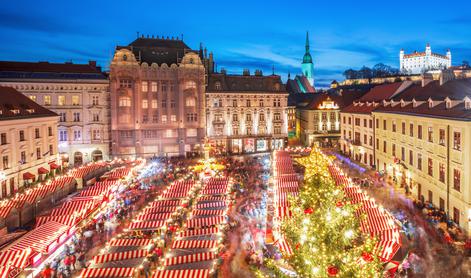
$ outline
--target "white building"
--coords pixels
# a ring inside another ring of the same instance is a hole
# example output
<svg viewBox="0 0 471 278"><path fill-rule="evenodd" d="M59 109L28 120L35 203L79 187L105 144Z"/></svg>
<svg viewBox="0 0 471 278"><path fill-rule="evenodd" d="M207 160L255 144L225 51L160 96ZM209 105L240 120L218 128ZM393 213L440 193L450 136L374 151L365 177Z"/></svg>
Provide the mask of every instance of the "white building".
<svg viewBox="0 0 471 278"><path fill-rule="evenodd" d="M43 179L45 175L59 167L60 163L59 156L57 150L57 133L58 115L32 101L13 88L4 87L0 87L0 157L1 161L0 170L0 198L4 198L13 194L26 184L33 182L39 179Z"/></svg>
<svg viewBox="0 0 471 278"><path fill-rule="evenodd" d="M0 62L0 85L15 88L39 104L55 112L60 116L57 136L59 141L59 150L63 162L75 165L103 159L109 159L110 139L110 98L108 78L93 61L86 64L74 64L70 63L58 64L43 62L34 63L18 62Z"/></svg>
<svg viewBox="0 0 471 278"><path fill-rule="evenodd" d="M287 140L287 99L288 95L278 75L263 76L261 71L256 71L255 75L250 75L249 71L245 70L243 75L229 75L224 72L210 74L206 93L207 135L212 145L221 152L244 153L263 152L282 148Z"/></svg>
<svg viewBox="0 0 471 278"><path fill-rule="evenodd" d="M451 67L451 51L448 49L446 55L437 54L432 52L430 45L431 44L427 44L424 52L418 52L416 51L410 54L405 54L402 48L399 55L400 63L400 72L407 74L420 74L428 71L435 70L440 70L445 69Z"/></svg>

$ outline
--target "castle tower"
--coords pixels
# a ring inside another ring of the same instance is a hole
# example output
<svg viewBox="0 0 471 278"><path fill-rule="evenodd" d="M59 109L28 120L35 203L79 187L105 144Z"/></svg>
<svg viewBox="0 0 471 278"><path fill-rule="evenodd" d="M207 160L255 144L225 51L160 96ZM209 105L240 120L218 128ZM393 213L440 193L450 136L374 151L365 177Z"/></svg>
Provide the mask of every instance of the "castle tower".
<svg viewBox="0 0 471 278"><path fill-rule="evenodd" d="M309 38L308 32L307 31L306 36L305 53L303 57L302 68L302 73L307 79L311 85L312 86L314 86L314 68L312 58L310 53Z"/></svg>
<svg viewBox="0 0 471 278"><path fill-rule="evenodd" d="M452 57L450 49L447 49L446 55L447 59L448 57L447 68L451 67L451 61Z"/></svg>
<svg viewBox="0 0 471 278"><path fill-rule="evenodd" d="M399 68L401 72L404 72L404 49L401 49L399 54L400 62L400 66Z"/></svg>

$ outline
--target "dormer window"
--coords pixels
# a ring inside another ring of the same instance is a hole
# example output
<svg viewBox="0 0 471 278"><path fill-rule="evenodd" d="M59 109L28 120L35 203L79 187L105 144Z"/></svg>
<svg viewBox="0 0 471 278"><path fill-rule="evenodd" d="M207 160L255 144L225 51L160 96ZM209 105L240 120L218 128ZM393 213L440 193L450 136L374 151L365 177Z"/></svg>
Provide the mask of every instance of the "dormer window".
<svg viewBox="0 0 471 278"><path fill-rule="evenodd" d="M428 103L429 108L433 108L433 101L434 100L430 99L429 98Z"/></svg>
<svg viewBox="0 0 471 278"><path fill-rule="evenodd" d="M20 113L20 110L18 109L14 109L9 111L13 112L12 113L16 115Z"/></svg>
<svg viewBox="0 0 471 278"><path fill-rule="evenodd" d="M31 114L32 114L36 111L33 109L27 109L27 112Z"/></svg>
<svg viewBox="0 0 471 278"><path fill-rule="evenodd" d="M471 101L465 101L465 109L467 110L471 109Z"/></svg>
<svg viewBox="0 0 471 278"><path fill-rule="evenodd" d="M451 106L451 101L447 100L449 101L446 101L446 108L449 109L450 109L452 105Z"/></svg>

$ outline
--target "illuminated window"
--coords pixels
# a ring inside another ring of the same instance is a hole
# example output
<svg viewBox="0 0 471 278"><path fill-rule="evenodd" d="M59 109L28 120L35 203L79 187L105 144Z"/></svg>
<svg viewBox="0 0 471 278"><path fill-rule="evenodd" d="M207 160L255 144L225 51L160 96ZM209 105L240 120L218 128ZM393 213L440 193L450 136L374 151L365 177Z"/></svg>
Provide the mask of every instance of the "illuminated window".
<svg viewBox="0 0 471 278"><path fill-rule="evenodd" d="M148 107L148 100L147 99L143 99L142 102L142 107L143 109L147 109Z"/></svg>
<svg viewBox="0 0 471 278"><path fill-rule="evenodd" d="M433 160L432 158L428 158L428 174L431 176L433 176Z"/></svg>
<svg viewBox="0 0 471 278"><path fill-rule="evenodd" d="M73 96L72 97L72 105L76 106L80 105L79 98L79 96L75 95Z"/></svg>
<svg viewBox="0 0 471 278"><path fill-rule="evenodd" d="M194 97L186 97L185 102L185 106L188 107L194 107L196 105L196 101Z"/></svg>
<svg viewBox="0 0 471 278"><path fill-rule="evenodd" d="M167 123L167 115L162 115L162 123Z"/></svg>
<svg viewBox="0 0 471 278"><path fill-rule="evenodd" d="M34 101L36 102L37 97L34 95L30 95L29 98Z"/></svg>
<svg viewBox="0 0 471 278"><path fill-rule="evenodd" d="M153 81L152 83L151 81L151 91L154 93L158 91L157 82Z"/></svg>
<svg viewBox="0 0 471 278"><path fill-rule="evenodd" d="M148 82L147 81L143 81L142 84L142 92L148 92Z"/></svg>
<svg viewBox="0 0 471 278"><path fill-rule="evenodd" d="M131 107L131 98L126 96L123 96L119 98L119 107Z"/></svg>
<svg viewBox="0 0 471 278"><path fill-rule="evenodd" d="M461 173L459 169L454 169L453 186L453 187L455 190L460 191L461 177Z"/></svg>
<svg viewBox="0 0 471 278"><path fill-rule="evenodd" d="M429 142L433 142L433 127L428 127L428 140Z"/></svg>
<svg viewBox="0 0 471 278"><path fill-rule="evenodd" d="M157 99L152 99L151 104L152 109L157 109L158 108L158 104Z"/></svg>
<svg viewBox="0 0 471 278"><path fill-rule="evenodd" d="M445 182L445 165L443 163L439 163L439 178L440 182Z"/></svg>
<svg viewBox="0 0 471 278"><path fill-rule="evenodd" d="M121 88L132 88L132 81L129 79L121 79L119 82L120 89Z"/></svg>
<svg viewBox="0 0 471 278"><path fill-rule="evenodd" d="M419 153L417 155L417 168L420 170L422 170L422 155L423 154Z"/></svg>
<svg viewBox="0 0 471 278"><path fill-rule="evenodd" d="M177 120L176 115L171 115L171 122L176 122Z"/></svg>
<svg viewBox="0 0 471 278"><path fill-rule="evenodd" d="M445 129L440 129L439 132L439 144L443 146L445 146Z"/></svg>
<svg viewBox="0 0 471 278"><path fill-rule="evenodd" d="M65 96L61 95L59 95L58 98L58 105L60 106L64 106L66 104L65 101Z"/></svg>
<svg viewBox="0 0 471 278"><path fill-rule="evenodd" d="M454 132L453 147L456 150L461 150L461 133L459 132Z"/></svg>
<svg viewBox="0 0 471 278"><path fill-rule="evenodd" d="M45 95L44 98L44 105L47 106L51 105L51 96L49 95Z"/></svg>
<svg viewBox="0 0 471 278"><path fill-rule="evenodd" d="M186 136L189 137L196 137L197 135L197 129L187 129L186 132Z"/></svg>

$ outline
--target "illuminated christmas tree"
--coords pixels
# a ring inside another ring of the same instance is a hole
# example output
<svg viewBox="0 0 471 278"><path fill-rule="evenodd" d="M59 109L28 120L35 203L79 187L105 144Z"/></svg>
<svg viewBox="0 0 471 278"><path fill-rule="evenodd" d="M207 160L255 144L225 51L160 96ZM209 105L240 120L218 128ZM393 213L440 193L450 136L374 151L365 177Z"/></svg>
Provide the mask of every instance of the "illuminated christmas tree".
<svg viewBox="0 0 471 278"><path fill-rule="evenodd" d="M358 205L352 204L345 199L342 188L336 185L334 181L329 175L327 158L317 150L313 150L310 156L298 159L299 163L305 167L305 179L299 196L291 199L291 205L292 217L283 221L282 230L293 250L293 254L289 259L290 264L294 267L300 277L379 277L382 269L381 262L374 253L377 240L361 233L360 226L360 220L355 213Z"/></svg>

